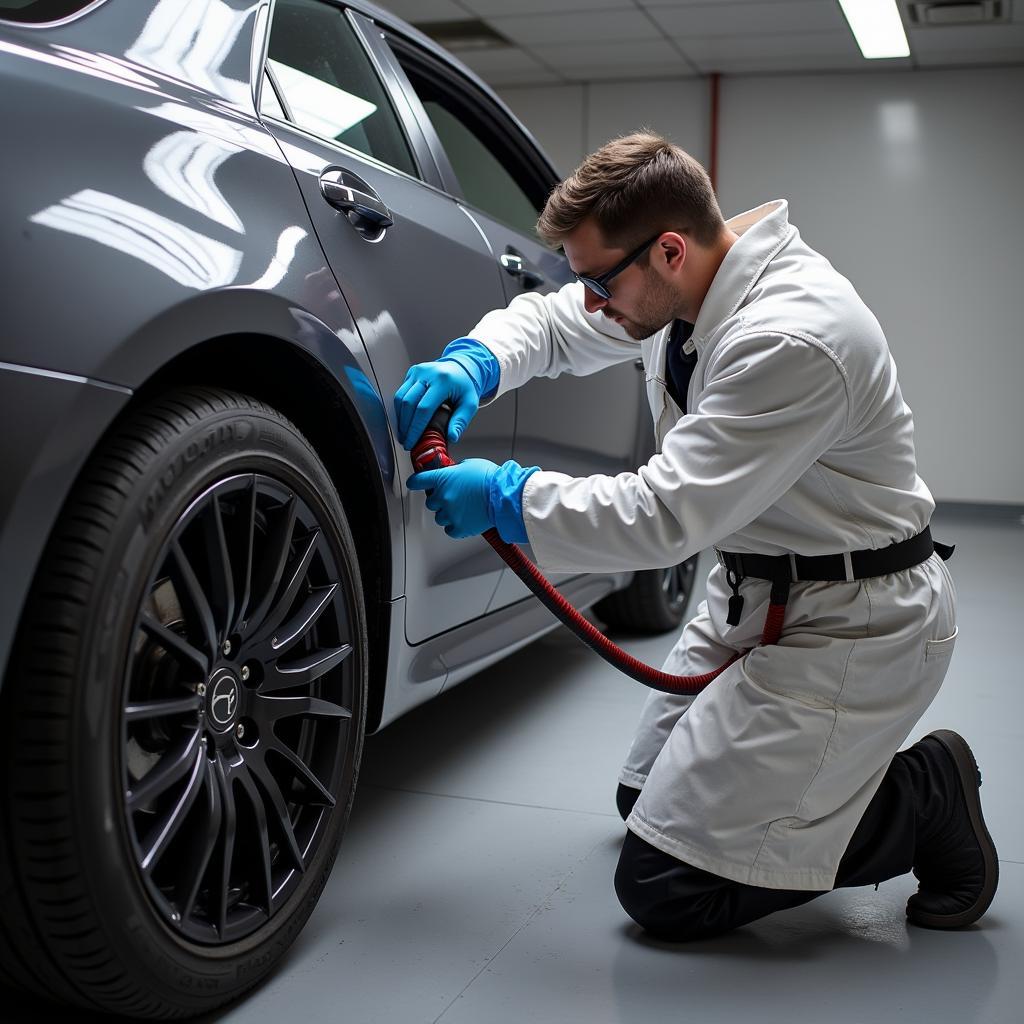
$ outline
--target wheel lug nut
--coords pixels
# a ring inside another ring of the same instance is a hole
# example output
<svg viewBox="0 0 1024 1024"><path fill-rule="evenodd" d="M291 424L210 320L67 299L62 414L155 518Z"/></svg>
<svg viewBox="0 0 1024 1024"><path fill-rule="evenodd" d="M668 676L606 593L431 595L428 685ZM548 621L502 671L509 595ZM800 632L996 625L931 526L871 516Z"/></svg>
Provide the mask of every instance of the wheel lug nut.
<svg viewBox="0 0 1024 1024"><path fill-rule="evenodd" d="M225 640L222 647L222 651L225 656L230 656L232 649L232 645L230 640Z"/></svg>
<svg viewBox="0 0 1024 1024"><path fill-rule="evenodd" d="M250 677L250 668L246 665L241 668L240 673L240 677L243 682L247 681Z"/></svg>

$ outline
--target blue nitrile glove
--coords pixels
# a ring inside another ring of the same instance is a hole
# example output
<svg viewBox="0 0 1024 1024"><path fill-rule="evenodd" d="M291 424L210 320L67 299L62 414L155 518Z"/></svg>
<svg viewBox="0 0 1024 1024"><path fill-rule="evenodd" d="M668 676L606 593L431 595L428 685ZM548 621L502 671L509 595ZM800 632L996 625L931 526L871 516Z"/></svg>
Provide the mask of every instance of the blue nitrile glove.
<svg viewBox="0 0 1024 1024"><path fill-rule="evenodd" d="M496 390L500 375L499 364L493 354L481 343L472 339L461 338L447 344L438 360L411 365L394 397L399 441L408 451L413 448L436 411L444 401L450 400L454 407L447 431L447 439L450 444L456 443L478 409L480 400L489 397Z"/></svg>
<svg viewBox="0 0 1024 1024"><path fill-rule="evenodd" d="M540 467L523 468L512 459L500 466L485 459L469 459L454 466L420 472L409 477L407 484L409 490L427 490L426 507L435 513L435 520L449 536L460 539L477 535L496 525L503 540L512 543L526 542L527 537L522 518L522 491L527 478Z"/></svg>

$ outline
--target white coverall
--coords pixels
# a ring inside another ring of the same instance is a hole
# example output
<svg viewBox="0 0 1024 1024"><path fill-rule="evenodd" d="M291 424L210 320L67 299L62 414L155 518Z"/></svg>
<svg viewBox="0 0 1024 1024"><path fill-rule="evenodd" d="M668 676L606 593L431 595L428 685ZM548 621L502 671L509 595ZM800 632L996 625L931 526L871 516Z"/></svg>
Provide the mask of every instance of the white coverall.
<svg viewBox="0 0 1024 1024"><path fill-rule="evenodd" d="M522 518L541 569L589 571L657 568L678 563L709 546L741 553L818 555L881 548L914 536L928 524L935 502L916 470L912 417L897 383L896 370L880 325L845 278L800 239L784 201L774 201L726 222L740 237L729 250L702 305L691 337L698 355L683 414L665 389L668 327L637 343L607 318L584 310L582 285L573 283L550 295L525 294L484 318L468 335L487 346L501 365L497 396L535 376L584 375L642 354L658 452L635 472L579 478L541 470L527 479ZM688 675L714 670L738 650L754 648L693 699L651 691L619 781L642 791L626 826L663 852L727 879L774 889L830 890L842 854L885 770L942 683L956 637L955 588L943 561L937 554L909 570L855 582L794 582L779 644L758 648L771 584L748 578L740 589L745 603L739 625L726 625L729 588L720 564L711 569L706 600L685 628L662 669Z"/></svg>

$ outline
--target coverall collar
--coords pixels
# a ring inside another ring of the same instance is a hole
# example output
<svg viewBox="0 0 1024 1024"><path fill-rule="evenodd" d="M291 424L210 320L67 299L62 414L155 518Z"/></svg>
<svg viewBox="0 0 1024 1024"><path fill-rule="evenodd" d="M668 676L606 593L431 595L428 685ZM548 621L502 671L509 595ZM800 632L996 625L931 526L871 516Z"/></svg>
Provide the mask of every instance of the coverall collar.
<svg viewBox="0 0 1024 1024"><path fill-rule="evenodd" d="M726 226L740 236L727 253L713 280L699 311L692 337L698 353L702 353L713 331L725 320L735 314L766 267L794 233L788 222L788 203L784 200L774 200L726 221Z"/></svg>

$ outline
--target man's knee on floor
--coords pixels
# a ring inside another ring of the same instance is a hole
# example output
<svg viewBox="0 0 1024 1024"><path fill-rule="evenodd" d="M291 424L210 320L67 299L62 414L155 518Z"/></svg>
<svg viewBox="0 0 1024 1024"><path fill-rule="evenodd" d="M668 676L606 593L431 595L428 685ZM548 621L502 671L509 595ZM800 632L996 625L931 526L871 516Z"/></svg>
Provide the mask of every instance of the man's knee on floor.
<svg viewBox="0 0 1024 1024"><path fill-rule="evenodd" d="M681 942L707 938L723 931L709 920L708 905L715 895L706 891L687 892L687 885L672 885L672 868L666 871L660 861L677 864L683 873L693 869L657 850L630 832L626 838L614 877L615 892L624 911L650 936L666 941Z"/></svg>

